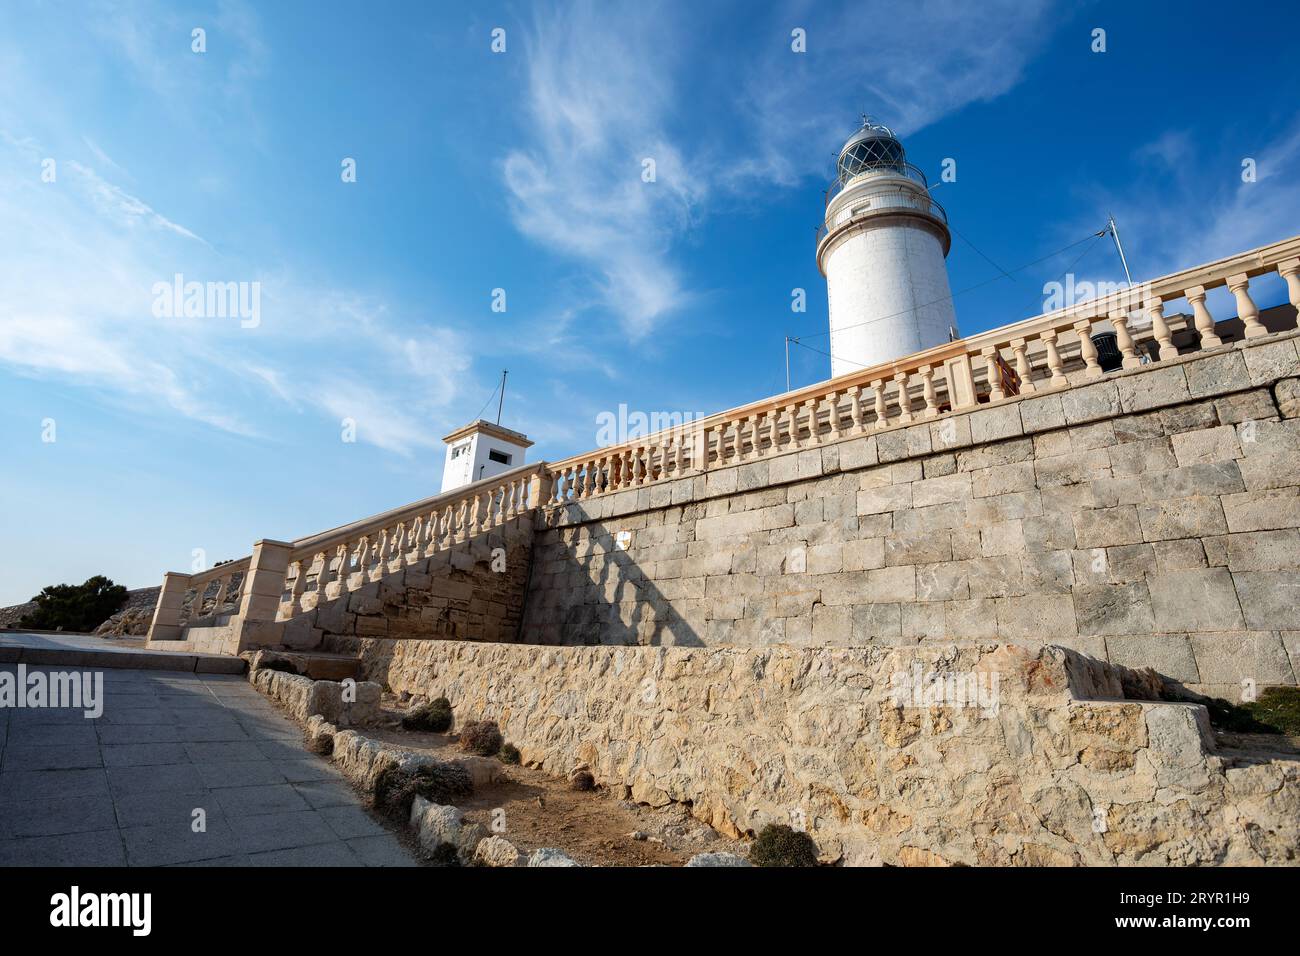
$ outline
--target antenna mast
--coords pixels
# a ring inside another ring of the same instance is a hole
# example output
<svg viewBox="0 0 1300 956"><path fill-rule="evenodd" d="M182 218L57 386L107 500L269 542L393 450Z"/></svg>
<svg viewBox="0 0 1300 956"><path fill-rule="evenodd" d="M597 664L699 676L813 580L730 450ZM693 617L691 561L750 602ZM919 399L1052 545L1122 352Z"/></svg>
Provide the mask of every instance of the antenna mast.
<svg viewBox="0 0 1300 956"><path fill-rule="evenodd" d="M497 418L496 420L496 424L500 424L505 392L506 381L508 374L508 370L503 370L501 383Z"/></svg>
<svg viewBox="0 0 1300 956"><path fill-rule="evenodd" d="M1129 287L1133 288L1133 282L1122 244L1118 231L1116 222L1113 216L1108 214L1108 228L1114 240L1115 245L1126 275L1126 279Z"/></svg>

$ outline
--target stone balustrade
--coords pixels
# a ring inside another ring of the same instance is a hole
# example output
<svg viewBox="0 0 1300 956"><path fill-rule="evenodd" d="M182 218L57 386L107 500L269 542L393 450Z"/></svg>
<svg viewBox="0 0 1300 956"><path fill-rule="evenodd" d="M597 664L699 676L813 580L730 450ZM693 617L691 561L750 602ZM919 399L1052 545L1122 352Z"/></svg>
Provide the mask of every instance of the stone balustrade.
<svg viewBox="0 0 1300 956"><path fill-rule="evenodd" d="M151 641L184 639L186 630L197 625L233 623L240 648L255 644L260 633L273 633L274 626L341 594L349 593L437 553L500 526L521 514L530 513L549 496L549 474L545 463L524 466L447 493L292 542L265 540L256 543L253 555L192 575L167 572L149 636ZM233 600L237 609L222 620L222 607ZM216 598L209 615L203 615L206 601ZM189 613L185 612L185 597L193 592Z"/></svg>
<svg viewBox="0 0 1300 956"><path fill-rule="evenodd" d="M1104 374L1092 335L1113 330L1124 369L1157 363L1224 344L1206 302L1207 292L1224 286L1232 293L1246 340L1269 334L1251 294L1251 280L1276 273L1285 281L1290 304L1300 310L1300 240L1298 236L883 364L711 416L685 427L667 430L551 464L554 505L676 478L688 471L702 471L922 421L1014 397L1086 384ZM1187 310L1172 308L1182 300Z"/></svg>

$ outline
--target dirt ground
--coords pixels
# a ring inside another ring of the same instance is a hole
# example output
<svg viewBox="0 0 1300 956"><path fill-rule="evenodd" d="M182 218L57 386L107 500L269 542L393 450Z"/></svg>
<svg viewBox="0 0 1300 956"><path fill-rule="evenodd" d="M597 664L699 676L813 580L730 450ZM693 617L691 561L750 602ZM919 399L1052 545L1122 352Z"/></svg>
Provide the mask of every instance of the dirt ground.
<svg viewBox="0 0 1300 956"><path fill-rule="evenodd" d="M619 799L602 788L587 792L573 791L566 780L526 766L502 764L503 780L477 789L471 797L458 804L468 822L476 822L513 843L525 855L544 847L560 849L581 864L592 866L682 866L698 852L728 852L746 856L746 844L728 839L689 815L688 809L679 805L658 809ZM443 759L463 758L456 735L401 730L396 711L390 714L395 726L365 728L365 735L411 750L432 753ZM493 818L503 819L505 831L493 831Z"/></svg>

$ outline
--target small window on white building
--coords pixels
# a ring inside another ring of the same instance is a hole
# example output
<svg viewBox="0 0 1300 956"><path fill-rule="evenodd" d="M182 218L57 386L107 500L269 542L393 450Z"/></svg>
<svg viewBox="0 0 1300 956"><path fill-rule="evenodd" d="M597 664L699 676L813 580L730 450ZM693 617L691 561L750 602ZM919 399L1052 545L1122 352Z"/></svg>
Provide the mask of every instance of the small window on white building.
<svg viewBox="0 0 1300 956"><path fill-rule="evenodd" d="M451 454L453 460L460 457L468 451L469 443L465 443L460 445L453 447Z"/></svg>
<svg viewBox="0 0 1300 956"><path fill-rule="evenodd" d="M489 460L498 463L506 465L510 465L512 456L504 452L493 449L489 451Z"/></svg>

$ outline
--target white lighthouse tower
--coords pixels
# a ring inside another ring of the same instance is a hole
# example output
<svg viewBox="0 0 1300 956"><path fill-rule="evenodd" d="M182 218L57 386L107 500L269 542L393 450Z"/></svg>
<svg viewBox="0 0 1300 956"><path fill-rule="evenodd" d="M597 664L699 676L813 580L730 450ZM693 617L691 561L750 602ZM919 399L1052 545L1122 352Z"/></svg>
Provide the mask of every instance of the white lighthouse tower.
<svg viewBox="0 0 1300 956"><path fill-rule="evenodd" d="M845 143L837 160L837 177L826 193L825 224L818 230L817 261L828 287L832 376L843 375L947 342L957 324L944 260L952 243L943 208L930 197L925 175L906 161L905 150L892 131L863 117L863 127Z"/></svg>

